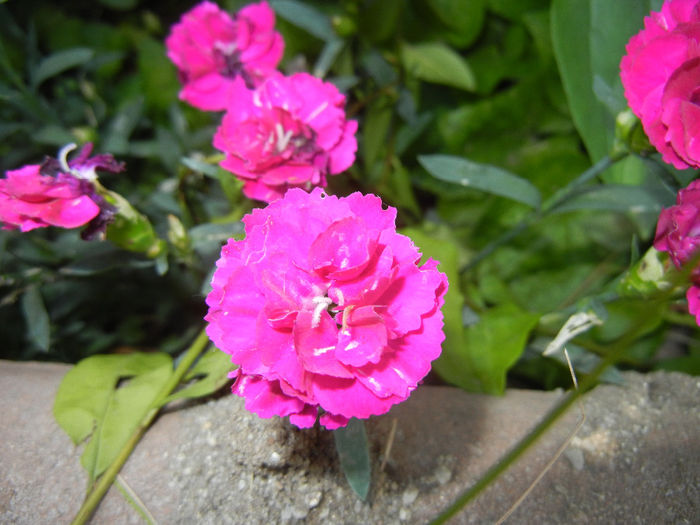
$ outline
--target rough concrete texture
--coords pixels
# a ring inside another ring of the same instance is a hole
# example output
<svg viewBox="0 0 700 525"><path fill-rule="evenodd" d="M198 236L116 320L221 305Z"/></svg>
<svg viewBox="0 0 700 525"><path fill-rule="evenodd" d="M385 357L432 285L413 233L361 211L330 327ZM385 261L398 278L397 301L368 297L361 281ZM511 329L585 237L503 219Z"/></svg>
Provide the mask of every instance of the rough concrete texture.
<svg viewBox="0 0 700 525"><path fill-rule="evenodd" d="M558 393L511 390L502 398L473 395L448 387L420 387L409 400L382 417L371 419L367 427L373 454L374 475L369 501L361 503L346 485L336 459L331 433L319 429L299 430L280 419L262 420L244 410L242 400L231 396L163 415L143 439L122 471L122 477L160 524L348 523L426 523L436 516L526 434L562 396ZM586 421L566 450L506 523L696 523L700 514L700 380L680 374L660 373L645 375L625 373L625 386L600 386L585 396ZM55 392L68 367L49 364L0 362L0 418L0 523L68 523L83 498L86 477L79 465L79 452L53 420L51 409ZM534 480L580 420L576 406L519 461L450 523L493 523L501 517ZM113 487L95 514L92 523L142 523L142 519ZM379 471L393 421L397 428L385 470Z"/></svg>

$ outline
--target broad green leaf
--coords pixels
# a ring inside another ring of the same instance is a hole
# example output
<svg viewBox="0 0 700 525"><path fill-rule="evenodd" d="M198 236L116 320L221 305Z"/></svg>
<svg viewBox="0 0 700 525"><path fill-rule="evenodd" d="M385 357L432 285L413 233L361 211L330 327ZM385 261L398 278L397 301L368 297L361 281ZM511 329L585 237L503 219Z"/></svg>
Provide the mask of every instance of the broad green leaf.
<svg viewBox="0 0 700 525"><path fill-rule="evenodd" d="M423 155L418 158L421 165L432 175L441 180L480 190L521 202L534 208L538 208L541 200L539 191L530 182L496 166L481 164L459 157L440 154L436 155Z"/></svg>
<svg viewBox="0 0 700 525"><path fill-rule="evenodd" d="M35 88L48 79L69 69L83 64L92 59L94 55L94 50L87 48L78 47L59 51L43 59L34 71L32 78L32 83Z"/></svg>
<svg viewBox="0 0 700 525"><path fill-rule="evenodd" d="M385 42L397 34L397 24L402 13L406 6L405 0L362 0L358 19L359 25L359 29L358 33L362 36L362 39L373 43Z"/></svg>
<svg viewBox="0 0 700 525"><path fill-rule="evenodd" d="M156 398L173 373L172 360L169 355L162 353L147 354L143 353L132 354L91 356L81 361L67 373L57 391L53 409L54 415L58 423L76 444L89 439L80 461L87 471L91 483L110 465L151 407Z"/></svg>
<svg viewBox="0 0 700 525"><path fill-rule="evenodd" d="M488 8L495 13L510 19L517 20L529 11L547 8L550 0L487 0Z"/></svg>
<svg viewBox="0 0 700 525"><path fill-rule="evenodd" d="M594 73L592 69L589 39L591 27L591 0L552 0L551 19L552 39L557 62L573 119L591 157L595 161L607 154L614 137L614 120L597 98L593 90Z"/></svg>
<svg viewBox="0 0 700 525"><path fill-rule="evenodd" d="M401 59L406 70L415 77L426 82L450 86L468 91L474 91L477 85L475 77L467 62L456 52L444 44L437 42L412 45L404 43L401 47Z"/></svg>
<svg viewBox="0 0 700 525"><path fill-rule="evenodd" d="M517 360L523 352L530 332L537 323L539 316L523 311L513 304L506 303L490 309L481 315L479 321L464 330L464 343L457 353L446 359L440 358L434 366L444 379L467 390L492 394L503 394L505 387L506 372Z"/></svg>
<svg viewBox="0 0 700 525"><path fill-rule="evenodd" d="M310 34L324 41L330 41L337 38L335 33L327 16L309 5L295 0L272 0L270 4L278 15L294 25L305 30Z"/></svg>
<svg viewBox="0 0 700 525"><path fill-rule="evenodd" d="M177 399L202 397L210 394L216 391L224 385L228 380L228 373L236 367L231 362L231 356L221 351L213 347L202 355L196 363L187 373L183 379L183 383L193 382L168 397L163 404L165 404Z"/></svg>
<svg viewBox="0 0 700 525"><path fill-rule="evenodd" d="M363 421L352 417L346 427L339 428L333 431L336 448L340 460L341 468L350 486L361 500L365 500L368 494L371 478L371 469L368 442Z"/></svg>
<svg viewBox="0 0 700 525"><path fill-rule="evenodd" d="M31 286L23 293L21 301L21 306L27 329L26 332L29 340L45 353L50 349L50 322L49 317L39 290L37 286Z"/></svg>
<svg viewBox="0 0 700 525"><path fill-rule="evenodd" d="M554 211L559 213L582 209L640 213L659 213L665 202L661 201L658 194L642 186L620 185L607 184L589 187L583 192L568 200L561 205L556 207Z"/></svg>

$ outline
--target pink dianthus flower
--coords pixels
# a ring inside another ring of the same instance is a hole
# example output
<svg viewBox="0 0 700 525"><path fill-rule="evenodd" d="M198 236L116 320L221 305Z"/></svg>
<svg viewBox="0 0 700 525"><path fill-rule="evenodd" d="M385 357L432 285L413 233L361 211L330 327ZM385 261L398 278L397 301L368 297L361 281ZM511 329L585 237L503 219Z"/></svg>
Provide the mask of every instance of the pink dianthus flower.
<svg viewBox="0 0 700 525"><path fill-rule="evenodd" d="M666 0L660 12L653 12L644 19L644 29L630 39L626 47L627 54L621 60L621 77L627 99L631 109L641 120L644 129L650 141L662 155L663 160L679 169L700 166L700 0Z"/></svg>
<svg viewBox="0 0 700 525"><path fill-rule="evenodd" d="M274 30L275 20L274 12L265 1L244 7L233 18L212 2L204 1L183 15L179 23L173 26L166 40L167 55L178 68L183 87L179 97L198 109L215 111L226 109L237 79L250 88L257 86L274 71L283 54L284 44L281 35Z"/></svg>
<svg viewBox="0 0 700 525"><path fill-rule="evenodd" d="M264 209L257 209L244 218L246 239L238 241L232 239L223 247L208 299L207 332L212 341L238 364L233 392L246 399L246 408L262 417L290 416L290 422L301 428L313 426L320 411L320 423L330 430L347 424L350 417L364 418L386 412L395 404L405 400L431 368L431 362L439 356L444 335L441 308L448 285L446 276L437 270L437 262L431 259L419 267L420 253L409 238L395 232L395 208L383 209L379 197L355 193L345 198L329 197L318 187L309 194L296 188Z"/></svg>
<svg viewBox="0 0 700 525"><path fill-rule="evenodd" d="M92 181L96 179L96 168L117 173L123 169L123 164L117 163L111 155L105 154L89 157L93 144L87 143L73 160L67 161L67 153L76 147L72 144L61 149L58 159L48 158L40 165L28 165L18 169L7 171L5 179L0 179L0 220L3 224L3 229L19 229L24 232L43 227L52 226L67 228L76 228L93 221L88 237L106 225L113 215L113 208L96 191Z"/></svg>
<svg viewBox="0 0 700 525"><path fill-rule="evenodd" d="M654 245L657 250L668 252L675 266L680 268L696 256L700 250L700 180L695 180L686 187L678 192L676 205L662 210L657 226ZM687 297L690 313L696 316L696 321L700 326L700 264L691 272L691 280L692 284L687 293Z"/></svg>
<svg viewBox="0 0 700 525"><path fill-rule="evenodd" d="M357 122L347 120L344 109L345 97L335 86L306 73L298 73L288 77L279 74L271 77L254 92L238 87L214 139L214 146L227 154L221 165L244 180L244 194L250 198L270 202L282 197L289 187L299 187L308 190L315 186L326 186L326 176L339 173L350 167L355 160Z"/></svg>

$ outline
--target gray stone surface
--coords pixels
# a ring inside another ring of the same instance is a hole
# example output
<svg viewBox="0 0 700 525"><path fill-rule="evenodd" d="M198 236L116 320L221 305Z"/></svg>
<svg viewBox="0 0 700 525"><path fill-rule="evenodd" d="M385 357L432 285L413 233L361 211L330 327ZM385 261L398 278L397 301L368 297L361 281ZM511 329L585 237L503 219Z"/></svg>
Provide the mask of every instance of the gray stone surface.
<svg viewBox="0 0 700 525"><path fill-rule="evenodd" d="M231 396L163 415L140 443L121 474L160 524L339 523L427 523L485 472L544 416L562 394L513 390L500 398L472 395L447 387L420 387L409 400L387 415L368 421L374 469L370 500L364 504L354 497L340 473L330 433L319 429L298 430L279 418L264 421L245 411L241 399ZM644 375L625 373L625 386L600 386L585 397L586 421L566 450L506 523L698 523L700 516L700 380L679 374L659 373ZM0 418L0 523L68 523L81 504L86 478L79 464L80 452L55 423L51 412L54 392L68 368L61 365L0 362ZM451 523L492 523L499 519L533 481L575 427L580 417L575 407L519 461L462 512ZM113 487L94 516L92 523L142 523L141 518ZM391 427L396 422L396 434L384 471L379 472Z"/></svg>

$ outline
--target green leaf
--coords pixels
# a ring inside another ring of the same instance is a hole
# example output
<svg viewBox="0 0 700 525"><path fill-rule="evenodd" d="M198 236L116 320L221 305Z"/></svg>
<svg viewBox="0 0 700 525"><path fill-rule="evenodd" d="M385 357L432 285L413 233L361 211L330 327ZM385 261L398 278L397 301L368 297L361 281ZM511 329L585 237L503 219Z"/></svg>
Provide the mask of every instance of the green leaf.
<svg viewBox="0 0 700 525"><path fill-rule="evenodd" d="M330 41L337 38L335 33L327 16L314 8L304 3L294 0L272 0L270 3L277 14L292 24L306 31L310 34L324 41Z"/></svg>
<svg viewBox="0 0 700 525"><path fill-rule="evenodd" d="M182 157L180 160L181 163L196 172L198 172L218 180L219 176L219 172L218 165L212 164L205 161L190 157Z"/></svg>
<svg viewBox="0 0 700 525"><path fill-rule="evenodd" d="M341 468L350 486L360 499L364 501L368 494L371 478L371 469L368 442L363 421L352 417L346 427L339 428L333 431L336 448L340 460Z"/></svg>
<svg viewBox="0 0 700 525"><path fill-rule="evenodd" d="M34 88L38 87L44 81L69 69L83 64L92 59L94 55L94 51L88 48L76 47L77 48L68 49L57 52L41 60L32 75L32 84Z"/></svg>
<svg viewBox="0 0 700 525"><path fill-rule="evenodd" d="M50 322L49 317L39 290L37 286L30 286L23 294L21 300L21 305L23 314L27 328L27 335L28 339L44 352L48 352L50 345Z"/></svg>
<svg viewBox="0 0 700 525"><path fill-rule="evenodd" d="M593 82L592 86L598 98L605 97L612 108L615 109L614 114L627 107L620 78L620 61L625 51L625 46L631 36L643 28L643 18L649 14L650 9L649 0L590 0L590 33L589 37L591 58L591 68L593 75ZM600 100L606 105L605 100Z"/></svg>
<svg viewBox="0 0 700 525"><path fill-rule="evenodd" d="M479 321L464 330L464 343L454 354L442 357L433 365L444 379L467 390L492 394L503 394L505 387L505 379L507 371L517 360L523 352L530 332L538 322L539 316L524 311L513 304L507 303L490 309L481 315Z"/></svg>
<svg viewBox="0 0 700 525"><path fill-rule="evenodd" d="M143 353L91 356L81 361L67 373L57 391L53 409L54 415L58 423L76 444L90 438L80 460L92 482L111 464L145 415L151 408L157 396L173 373L172 360L169 355L162 353L147 354Z"/></svg>
<svg viewBox="0 0 700 525"><path fill-rule="evenodd" d="M164 44L150 37L143 37L138 44L138 58L139 78L144 96L145 103L159 110L164 111L177 99L177 94L180 88L180 84L177 78L175 69L167 56Z"/></svg>
<svg viewBox="0 0 700 525"><path fill-rule="evenodd" d="M614 137L614 121L593 91L593 83L594 73L591 65L590 36L591 24L590 1L553 0L551 8L551 20L552 38L556 59L574 122L592 159L595 161L607 154Z"/></svg>
<svg viewBox="0 0 700 525"><path fill-rule="evenodd" d="M539 191L530 182L496 166L481 164L460 157L445 155L423 155L418 157L419 162L429 173L439 179L466 187L471 187L523 203L535 208L539 206L541 199Z"/></svg>
<svg viewBox="0 0 700 525"><path fill-rule="evenodd" d="M466 2L463 0L427 0L427 4L444 25L445 24L451 31L446 34L449 41L460 47L465 47L471 44L479 34L483 26L485 15L485 0L471 0Z"/></svg>
<svg viewBox="0 0 700 525"><path fill-rule="evenodd" d="M213 347L205 353L187 373L183 379L183 382L193 382L166 398L163 405L177 399L202 397L210 394L216 391L224 385L228 380L228 373L236 367L231 362L231 357L227 354Z"/></svg>
<svg viewBox="0 0 700 525"><path fill-rule="evenodd" d="M565 212L582 209L640 213L659 213L664 203L659 200L659 195L642 186L620 185L609 184L589 187L583 192L568 200L555 208L554 212Z"/></svg>
<svg viewBox="0 0 700 525"><path fill-rule="evenodd" d="M404 43L401 47L401 59L406 70L415 77L426 82L450 86L468 91L475 91L477 83L474 74L466 61L457 53L453 49L442 43L435 42L412 45Z"/></svg>

